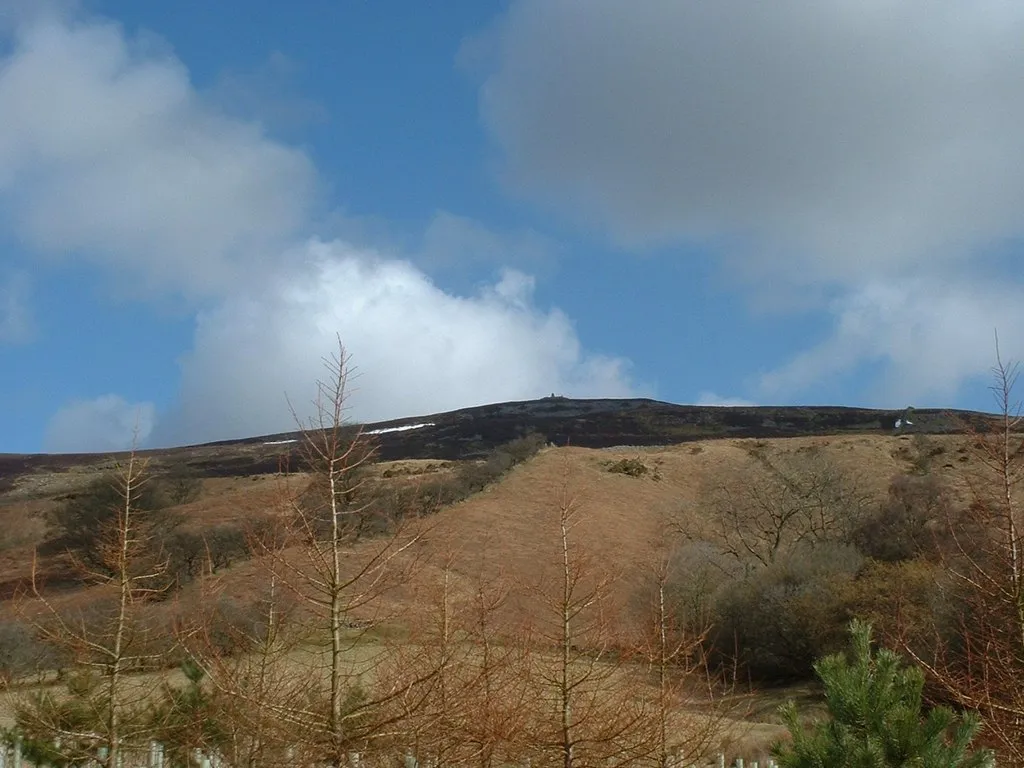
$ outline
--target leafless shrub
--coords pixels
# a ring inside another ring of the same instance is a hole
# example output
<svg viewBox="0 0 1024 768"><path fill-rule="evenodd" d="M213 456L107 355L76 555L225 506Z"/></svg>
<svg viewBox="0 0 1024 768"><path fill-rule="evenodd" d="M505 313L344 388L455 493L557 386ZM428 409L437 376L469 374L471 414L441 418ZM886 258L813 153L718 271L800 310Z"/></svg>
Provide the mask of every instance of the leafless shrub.
<svg viewBox="0 0 1024 768"><path fill-rule="evenodd" d="M927 554L935 555L937 529L954 514L952 498L948 489L941 480L931 475L897 475L890 484L887 497L873 514L868 515L858 523L852 532L851 541L864 554L877 560L892 562L912 559Z"/></svg>
<svg viewBox="0 0 1024 768"><path fill-rule="evenodd" d="M711 529L703 535L720 547L721 551L739 560L765 567L793 548L845 541L863 518L871 502L870 495L862 490L856 478L840 469L817 451L773 456L764 446L755 446L744 468L735 474L736 480L705 489L702 504L712 517Z"/></svg>

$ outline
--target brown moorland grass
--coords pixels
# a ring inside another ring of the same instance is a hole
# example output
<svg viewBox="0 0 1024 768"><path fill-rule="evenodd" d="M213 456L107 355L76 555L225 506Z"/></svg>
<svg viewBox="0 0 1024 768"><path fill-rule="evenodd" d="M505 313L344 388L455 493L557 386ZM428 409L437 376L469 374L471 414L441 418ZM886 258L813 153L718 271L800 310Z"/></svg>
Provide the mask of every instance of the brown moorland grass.
<svg viewBox="0 0 1024 768"><path fill-rule="evenodd" d="M700 530L707 518L700 505L701 488L714 484L742 482L742 469L756 447L767 449L774 456L817 450L856 481L858 488L881 500L892 477L909 469L903 437L846 436L833 438L795 438L763 441L743 440L708 441L661 448L595 450L569 447L545 450L527 463L512 470L506 478L469 499L439 512L424 546L437 551L455 541L459 554L456 569L467 575L478 572L484 562L518 584L530 584L542 575L550 554L560 495L567 491L582 511L578 540L597 562L619 575L617 593L624 601L636 587L641 572L651 561L665 537L665 523ZM650 470L642 477L609 472L609 465L625 457L640 459ZM955 453L958 438L929 438L948 455ZM955 470L945 470L940 463L934 471L955 480Z"/></svg>
<svg viewBox="0 0 1024 768"><path fill-rule="evenodd" d="M415 554L423 566L415 571L416 581L388 594L388 616L398 617L408 610L423 585L437 579L445 551L456 550L455 571L467 587L480 571L498 574L516 591L537 583L551 562L559 498L567 491L582 510L584 522L577 528L578 539L599 565L618 574L614 598L625 606L635 593L643 566L652 560L663 537L666 518L699 530L706 516L700 507L700 489L704 486L742 481L742 469L754 449L766 450L773 456L820 450L829 460L857 478L861 488L882 497L893 475L910 471L922 446L933 453L931 471L962 492L962 478L972 468L960 452L963 436L929 436L923 443L910 436L853 435L762 440L711 440L666 447L606 449L548 448L480 493L423 521L428 529ZM281 482L273 474L204 479L201 498L180 508L189 524L201 525L240 522L259 514L281 510ZM33 497L0 494L0 522L30 526L53 498L38 498L39 488L62 494L88 483L97 470L93 466L49 481L44 477L32 478ZM441 463L422 460L378 464L374 474L407 484L451 470ZM226 592L243 596L261 572L258 561L235 565L222 574ZM737 734L749 722L757 727L748 730L750 740L760 743L780 733L779 726L764 706L737 722ZM20 544L0 551L4 580L29 573L32 545ZM650 471L640 478L608 471L610 464L624 458L638 458ZM84 589L60 594L60 604L84 604L94 593ZM529 611L527 599L514 602L523 611ZM292 478L298 488L305 477ZM0 723L5 713L0 699Z"/></svg>
<svg viewBox="0 0 1024 768"><path fill-rule="evenodd" d="M742 472L754 450L767 451L774 459L816 450L855 479L859 488L881 499L893 475L911 470L920 447L912 436L857 435L830 437L804 437L768 440L710 440L665 447L608 449L548 448L482 492L423 521L429 529L415 553L419 559L436 560L445 548L459 551L455 570L468 578L484 569L522 587L534 583L543 575L561 494L567 491L582 510L585 521L576 532L580 543L601 566L619 575L616 593L621 601L627 600L638 584L641 571L663 540L667 520L699 537L708 515L700 506L702 488L743 481ZM273 474L203 479L199 500L178 507L188 527L235 523L282 511L283 481ZM41 514L54 499L24 500L21 494L0 494L0 525L26 533L0 550L1 581L10 585L29 576L33 547L42 539ZM407 460L377 464L373 475L397 487L451 475L450 464L426 460ZM949 480L955 491L963 491L962 479L971 466L961 461L961 436L928 436L925 448L936 453L930 471ZM91 464L80 473L64 472L54 482L62 494L88 483L102 464ZM623 458L637 458L650 470L641 478L608 471L611 464ZM41 571L65 592L60 553L40 561ZM257 568L241 563L225 575L240 588ZM293 490L302 488L307 477L298 474L288 480ZM42 475L33 479L33 487L47 486L48 482ZM391 596L399 602L412 592L402 589Z"/></svg>

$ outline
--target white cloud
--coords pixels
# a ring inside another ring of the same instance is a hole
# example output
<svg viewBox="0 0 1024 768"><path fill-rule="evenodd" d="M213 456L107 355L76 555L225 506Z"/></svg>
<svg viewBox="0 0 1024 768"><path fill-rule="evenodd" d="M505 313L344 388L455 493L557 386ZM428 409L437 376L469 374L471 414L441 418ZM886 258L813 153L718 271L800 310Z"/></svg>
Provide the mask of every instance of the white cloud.
<svg viewBox="0 0 1024 768"><path fill-rule="evenodd" d="M674 0L515 0L498 23L465 47L481 79L481 115L501 155L504 178L512 190L607 232L630 248L669 243L700 243L749 286L760 306L804 292L811 304L826 296L838 297L826 311L836 324L832 337L764 378L764 392L794 394L832 375L862 375L880 365L877 397L952 397L966 380L988 370L992 327L1017 327L1024 282L1005 262L1006 246L1018 249L1024 237L1024 131L1024 5L1003 0L938 4L924 0L812 0L681 2ZM885 287L893 279L922 282L924 294ZM1005 282L976 280L982 274L1005 276Z"/></svg>
<svg viewBox="0 0 1024 768"><path fill-rule="evenodd" d="M22 272L12 272L5 276L0 275L0 344L19 344L29 342L35 336L35 324L30 306L31 284L28 275Z"/></svg>
<svg viewBox="0 0 1024 768"><path fill-rule="evenodd" d="M253 294L238 294L200 317L193 351L183 360L182 408L153 435L156 443L212 439L274 432L293 427L284 395L303 416L309 414L313 383L324 375L321 359L333 349L339 332L358 371L351 400L353 419L375 420L423 414L507 399L540 397L554 390L573 396L623 396L635 393L626 360L585 353L569 319L557 310L544 311L532 302L533 279L512 270L474 296L459 297L445 293L409 262L384 258L337 242L312 242L303 249L312 268L306 273Z"/></svg>
<svg viewBox="0 0 1024 768"><path fill-rule="evenodd" d="M22 19L0 61L0 209L16 235L37 252L91 258L124 280L129 276L159 288L203 294L220 291L273 265L281 247L305 223L317 180L306 155L267 139L257 124L229 119L193 91L185 66L150 38L128 39L117 24L46 13Z"/></svg>
<svg viewBox="0 0 1024 768"><path fill-rule="evenodd" d="M1024 353L1024 340L1019 331L1024 325L1024 291L1013 285L978 282L948 283L931 279L902 282L869 284L838 299L829 308L835 327L825 340L760 379L761 389L768 395L804 393L816 385L853 374L860 364L881 364L884 372L871 396L876 404L893 408L910 401L949 401L966 380L988 373L995 359L994 331L999 330L1003 354L1019 360Z"/></svg>
<svg viewBox="0 0 1024 768"><path fill-rule="evenodd" d="M111 452L125 450L144 443L154 427L156 415L155 405L148 402L130 403L118 395L108 394L93 399L72 401L61 408L52 416L47 426L44 447L48 452L67 453L90 452Z"/></svg>
<svg viewBox="0 0 1024 768"><path fill-rule="evenodd" d="M61 12L25 13L15 16L9 45L0 50L0 215L31 252L47 257L89 258L115 279L201 300L193 347L182 359L180 403L154 427L151 404L130 404L113 395L71 403L53 416L46 445L53 450L125 448L136 411L140 418L139 439L158 444L251 435L290 427L285 393L301 412L321 371L320 362L340 332L362 374L354 395L355 415L366 419L401 416L559 390L584 395L632 394L625 361L584 352L571 322L561 313L534 305L532 278L513 270L471 297L445 293L406 260L384 258L337 242L304 244L312 231L317 177L306 155L266 136L258 124L225 116L212 101L248 89L236 79L198 94L184 66L159 40L128 36L118 24ZM495 235L474 222L451 214L438 214L424 236L424 259L472 258L497 267L546 252L548 245L541 237Z"/></svg>

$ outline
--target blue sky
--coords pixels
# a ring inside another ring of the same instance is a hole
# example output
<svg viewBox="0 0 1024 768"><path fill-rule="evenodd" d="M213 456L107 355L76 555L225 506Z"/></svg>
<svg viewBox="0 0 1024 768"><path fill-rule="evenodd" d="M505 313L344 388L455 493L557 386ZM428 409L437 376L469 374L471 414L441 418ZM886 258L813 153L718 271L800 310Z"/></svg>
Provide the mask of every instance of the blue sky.
<svg viewBox="0 0 1024 768"><path fill-rule="evenodd" d="M1024 221L1024 7L988 0L966 6L915 1L781 0L770 5L724 0L712 5L674 0L454 0L445 3L345 0L144 3L108 0L36 2L0 0L0 452L111 450L126 447L137 428L142 445L178 444L282 431L292 426L286 395L303 415L324 356L340 333L358 371L352 417L376 420L555 393L577 396L646 395L677 402L989 408L986 380L998 327L1004 355L1023 352L1024 284L1018 270Z"/></svg>

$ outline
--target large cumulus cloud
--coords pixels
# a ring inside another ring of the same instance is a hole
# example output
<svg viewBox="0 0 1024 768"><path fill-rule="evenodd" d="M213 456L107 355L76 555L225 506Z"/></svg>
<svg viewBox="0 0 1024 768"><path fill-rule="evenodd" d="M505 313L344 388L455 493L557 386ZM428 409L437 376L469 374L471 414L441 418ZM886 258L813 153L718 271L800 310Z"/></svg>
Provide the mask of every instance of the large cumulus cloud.
<svg viewBox="0 0 1024 768"><path fill-rule="evenodd" d="M270 290L233 296L199 319L194 350L184 359L181 411L158 432L157 440L208 439L287 430L295 426L288 412L289 401L301 419L310 414L315 381L325 375L320 359L331 352L339 333L355 368L348 414L358 420L374 420L427 413L495 401L540 397L552 393L580 396L623 396L635 391L625 360L588 353L583 350L571 322L561 311L539 309L532 299L533 280L520 272L507 271L499 281L470 296L453 296L437 288L424 273L407 261L390 259L337 242L313 242L302 247L308 272Z"/></svg>
<svg viewBox="0 0 1024 768"><path fill-rule="evenodd" d="M241 278L271 267L281 248L305 222L314 200L316 176L305 154L270 140L256 123L230 119L194 91L186 67L154 39L128 37L117 23L42 10L21 16L0 59L0 219L37 254L88 259L140 284L205 296L224 291Z"/></svg>
<svg viewBox="0 0 1024 768"><path fill-rule="evenodd" d="M581 394L621 394L632 390L625 361L586 354L570 321L557 310L534 306L529 276L509 271L499 281L468 297L445 293L407 260L359 251L342 243L322 243L314 239L320 181L308 155L271 138L257 122L230 116L192 86L186 66L153 36L133 35L115 23L54 6L1 4L0 36L0 221L24 249L24 257L59 265L72 258L97 265L109 279L132 287L132 296L175 295L198 311L193 347L183 357L180 395L172 413L156 414L151 403L131 404L115 393L84 392L56 412L45 440L52 450L110 450L131 444L136 413L143 418L136 438L152 443L189 442L288 429L290 420L285 394L304 416L311 387L339 332L362 373L353 401L355 418L382 418L565 390ZM526 243L537 254L546 246L536 236L498 236L469 220L450 215L434 221L424 238L433 261L444 263L446 243L458 242L458 259L475 258L498 266ZM30 316L26 278L0 285L0 342L24 338Z"/></svg>
<svg viewBox="0 0 1024 768"><path fill-rule="evenodd" d="M516 0L490 30L467 45L464 57L481 75L481 114L500 154L504 182L516 193L557 209L577 222L601 228L626 248L697 242L755 292L809 293L833 330L831 339L764 378L763 395L796 394L828 374L884 360L883 384L903 393L953 392L981 366L993 325L1011 322L1005 307L1024 300L1020 278L1008 260L1024 233L1024 81L1024 5L994 0L967 4L918 0L782 0L773 3L592 0ZM850 323L857 314L872 316L871 342L851 338ZM1003 329L1007 342L1024 352L1014 326ZM906 300L892 312L892 289Z"/></svg>

